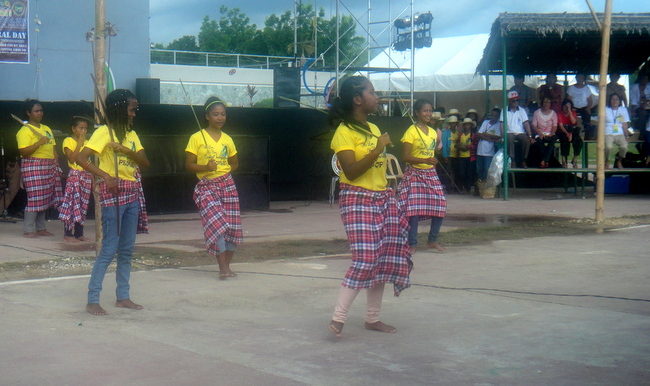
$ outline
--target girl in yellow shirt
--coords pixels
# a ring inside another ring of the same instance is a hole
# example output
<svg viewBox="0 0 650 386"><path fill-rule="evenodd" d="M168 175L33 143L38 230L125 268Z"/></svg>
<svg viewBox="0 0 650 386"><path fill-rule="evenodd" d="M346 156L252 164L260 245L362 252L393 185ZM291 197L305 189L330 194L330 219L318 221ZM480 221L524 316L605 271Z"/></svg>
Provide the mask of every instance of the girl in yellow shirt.
<svg viewBox="0 0 650 386"><path fill-rule="evenodd" d="M413 254L418 244L417 238L419 221L431 219L431 222L427 246L443 253L446 249L438 243L438 236L445 213L447 204L443 189L436 171L437 160L435 153L439 139L436 130L428 126L432 119L433 110L431 102L425 99L415 101L413 108L416 118L416 122L408 128L401 140L403 144L403 159L408 165L398 188L398 201L400 209L404 212L409 221L408 243Z"/></svg>
<svg viewBox="0 0 650 386"><path fill-rule="evenodd" d="M38 100L28 99L25 103L24 110L29 121L17 132L16 136L18 147L21 157L21 170L23 182L27 191L28 203L24 212L24 236L28 238L35 238L39 236L54 236L51 232L47 231L45 225L46 210L50 207L58 208L62 199L61 170L58 164L55 139L50 128L41 123L43 116L43 108Z"/></svg>
<svg viewBox="0 0 650 386"><path fill-rule="evenodd" d="M207 127L192 135L185 150L186 154L185 166L187 170L196 173L199 180L194 191L194 199L200 213L203 225L207 251L216 257L220 269L219 278L224 279L237 276L230 267L237 244L242 244L243 238L238 193L230 173L238 168L237 151L231 137L221 130L226 122L226 104L216 97L211 97L205 102L204 109L205 117L207 121Z"/></svg>
<svg viewBox="0 0 650 386"><path fill-rule="evenodd" d="M352 253L352 263L344 278L329 329L336 337L340 337L350 306L361 289L368 289L365 322L365 329L390 333L396 332L395 328L380 321L379 317L385 282L393 283L396 297L404 289L410 287L409 276L412 265L406 236L408 224L404 216L400 215L393 190L386 188L386 167L385 148L392 143L388 133L381 134L378 127L368 122L368 116L376 112L378 99L373 86L369 80L361 76L351 76L342 83L339 94L332 104L329 116L330 126L336 130L330 146L337 156L342 169L341 175L340 210Z"/></svg>
<svg viewBox="0 0 650 386"><path fill-rule="evenodd" d="M84 236L84 227L90 195L92 187L92 174L86 171L76 162L79 154L83 148L86 141L86 136L88 129L93 123L87 118L79 116L75 116L72 120L71 125L72 136L66 138L63 142L62 147L70 168L66 182L65 193L64 198L59 211L59 218L64 222L64 241L71 243L85 242L91 240Z"/></svg>

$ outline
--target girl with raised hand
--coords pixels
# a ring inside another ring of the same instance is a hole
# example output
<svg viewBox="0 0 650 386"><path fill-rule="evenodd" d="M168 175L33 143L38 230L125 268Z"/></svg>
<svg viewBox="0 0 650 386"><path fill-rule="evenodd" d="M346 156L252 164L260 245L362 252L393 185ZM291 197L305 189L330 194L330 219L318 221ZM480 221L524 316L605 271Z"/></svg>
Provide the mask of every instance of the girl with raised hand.
<svg viewBox="0 0 650 386"><path fill-rule="evenodd" d="M385 147L392 143L388 133L381 134L377 126L367 121L368 115L377 111L378 98L370 81L363 76L351 76L343 82L338 96L330 108L329 125L336 130L330 145L337 156L342 170L340 177L341 190L339 203L342 220L349 240L352 254L352 263L345 276L329 329L336 337L340 337L350 307L360 290L367 289L367 302L364 328L389 333L396 333L396 328L381 322L379 317L385 283L393 283L395 296L410 285L409 276L412 265L407 238L408 221L399 211L393 189L387 188Z"/></svg>
<svg viewBox="0 0 650 386"><path fill-rule="evenodd" d="M84 170L77 162L78 156L84 146L88 129L93 123L87 118L79 116L75 116L72 120L71 125L71 135L64 140L62 146L63 151L68 161L69 171L66 183L64 198L59 210L59 218L64 222L64 241L71 243L77 243L81 241L91 241L84 236L84 227L92 186L92 174Z"/></svg>

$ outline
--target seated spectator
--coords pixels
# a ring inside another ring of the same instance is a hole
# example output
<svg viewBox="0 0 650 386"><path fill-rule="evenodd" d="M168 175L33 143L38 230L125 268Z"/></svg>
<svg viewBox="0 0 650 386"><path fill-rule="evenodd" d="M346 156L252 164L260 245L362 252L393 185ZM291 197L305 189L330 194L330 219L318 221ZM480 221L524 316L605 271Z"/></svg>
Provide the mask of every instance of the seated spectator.
<svg viewBox="0 0 650 386"><path fill-rule="evenodd" d="M556 133L558 121L557 114L550 108L551 104L550 98L546 97L541 101L541 108L540 108L534 112L532 124L534 132L536 133L536 142L542 146L542 160L540 166L542 168L546 168L550 165L548 163L553 152L555 143L557 139Z"/></svg>
<svg viewBox="0 0 650 386"><path fill-rule="evenodd" d="M569 99L565 99L562 104L562 112L558 114L558 129L556 133L560 142L560 151L562 159L562 167L567 169L567 161L571 146L573 147L573 155L572 164L574 168L578 168L577 159L581 154L583 140L580 135L580 128L577 124L577 115L573 108L573 102Z"/></svg>
<svg viewBox="0 0 650 386"><path fill-rule="evenodd" d="M523 109L518 106L519 98L517 91L511 91L507 94L509 102L507 111L502 111L499 119L501 132L503 132L504 113L507 114L507 134L508 154L513 160L511 166L513 169L518 164L527 169L526 159L527 160L531 143L534 142L532 135L527 113ZM521 153L518 158L515 152L514 143L516 138L519 142Z"/></svg>
<svg viewBox="0 0 650 386"><path fill-rule="evenodd" d="M612 94L609 99L605 117L605 168L609 168L609 155L615 143L619 150L616 159L616 165L619 169L623 169L622 161L626 156L628 148L629 134L628 129L629 115L626 108L621 106L620 97L616 94Z"/></svg>

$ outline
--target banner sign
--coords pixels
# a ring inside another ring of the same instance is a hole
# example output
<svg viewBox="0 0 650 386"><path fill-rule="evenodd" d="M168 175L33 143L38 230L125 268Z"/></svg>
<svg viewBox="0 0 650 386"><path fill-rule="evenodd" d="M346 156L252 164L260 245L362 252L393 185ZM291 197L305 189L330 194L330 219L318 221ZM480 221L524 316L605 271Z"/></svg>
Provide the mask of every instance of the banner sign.
<svg viewBox="0 0 650 386"><path fill-rule="evenodd" d="M29 43L28 30L29 26L28 19L28 0L0 0L0 62L7 63L29 63Z"/></svg>

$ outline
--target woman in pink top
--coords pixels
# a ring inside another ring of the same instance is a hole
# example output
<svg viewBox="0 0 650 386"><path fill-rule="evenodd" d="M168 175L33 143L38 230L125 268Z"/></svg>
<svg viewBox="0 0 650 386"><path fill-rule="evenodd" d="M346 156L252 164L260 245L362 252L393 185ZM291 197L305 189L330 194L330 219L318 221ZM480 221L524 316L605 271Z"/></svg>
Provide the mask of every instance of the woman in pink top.
<svg viewBox="0 0 650 386"><path fill-rule="evenodd" d="M533 129L537 136L536 139L537 143L541 145L543 155L541 163L541 168L548 168L548 161L549 161L554 149L554 145L557 140L556 132L557 128L558 120L556 112L551 109L551 99L545 96L542 100L542 107L534 112L532 124Z"/></svg>

